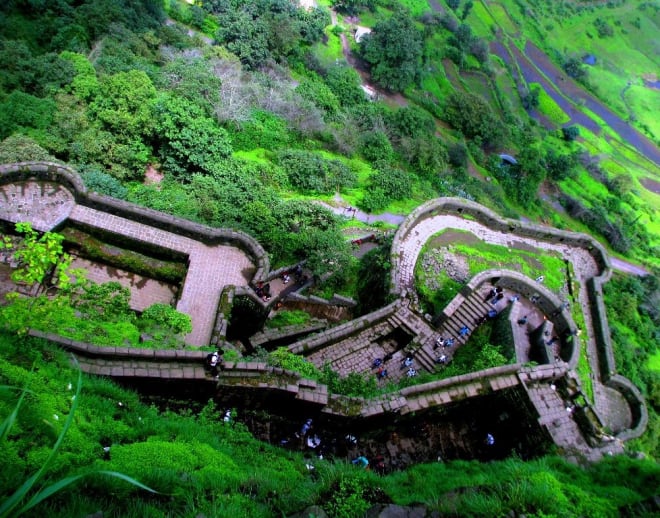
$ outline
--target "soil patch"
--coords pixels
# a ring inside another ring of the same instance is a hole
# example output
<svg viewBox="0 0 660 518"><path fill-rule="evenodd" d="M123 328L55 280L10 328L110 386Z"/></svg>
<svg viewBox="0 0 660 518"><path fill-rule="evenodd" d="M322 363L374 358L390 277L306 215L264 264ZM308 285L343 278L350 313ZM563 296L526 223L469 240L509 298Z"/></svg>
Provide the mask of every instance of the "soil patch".
<svg viewBox="0 0 660 518"><path fill-rule="evenodd" d="M640 180L640 182L643 187L652 192L656 194L660 194L660 182L657 181L649 178L644 178Z"/></svg>
<svg viewBox="0 0 660 518"><path fill-rule="evenodd" d="M438 248L446 245L458 243L473 245L483 242L480 239L470 232L465 232L457 230L449 229L433 237L428 243L429 248Z"/></svg>
<svg viewBox="0 0 660 518"><path fill-rule="evenodd" d="M145 176L144 183L147 185L156 185L160 184L164 177L164 174L156 169L152 164L149 164L145 171Z"/></svg>

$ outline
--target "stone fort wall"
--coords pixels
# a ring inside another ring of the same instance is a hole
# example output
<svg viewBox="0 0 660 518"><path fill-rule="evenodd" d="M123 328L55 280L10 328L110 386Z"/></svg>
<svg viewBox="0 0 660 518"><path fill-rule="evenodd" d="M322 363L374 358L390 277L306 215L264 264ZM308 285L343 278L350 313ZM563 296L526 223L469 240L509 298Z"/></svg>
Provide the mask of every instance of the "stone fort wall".
<svg viewBox="0 0 660 518"><path fill-rule="evenodd" d="M599 268L601 274L609 270L610 264L608 256L604 248L592 237L587 235L504 218L478 203L460 198L449 198L445 197L428 201L416 209L404 220L395 234L392 246L392 253L393 275L391 287L392 292L398 294L400 284L398 274L402 244L408 236L421 221L442 214L449 214L473 219L487 227L493 230L557 244L564 244L585 249L591 254Z"/></svg>
<svg viewBox="0 0 660 518"><path fill-rule="evenodd" d="M478 203L460 198L449 198L445 197L428 201L413 211L402 223L394 236L391 255L392 265L391 294L401 295L400 263L404 242L419 223L436 215L447 214L465 217L472 219L493 230L556 244L561 244L584 249L591 255L598 268L598 275L587 280L587 292L589 300L589 309L595 332L595 339L599 354L598 362L601 380L607 385L621 392L630 405L633 416L633 427L622 434L627 439L638 437L643 433L648 421L648 414L643 397L637 388L627 379L617 374L613 354L609 327L603 300L602 285L610 279L612 272L608 255L603 246L592 237L587 235L504 218ZM517 277L508 277L506 287L517 290L524 295L529 291L529 282L524 283ZM548 296L542 296L540 302L544 311L556 308L554 300ZM580 348L572 347L568 361L571 366L576 366ZM561 312L562 319L567 326L573 323ZM468 283L466 295L473 289Z"/></svg>
<svg viewBox="0 0 660 518"><path fill-rule="evenodd" d="M128 202L88 191L81 178L72 168L53 162L22 162L10 164L0 165L0 184L3 184L33 180L61 184L69 190L78 204L127 219L148 225L169 232L196 240L208 245L215 245L219 244L236 246L248 254L257 267L253 282L264 280L268 277L270 266L268 255L261 245L253 238L244 232L222 228L214 228L173 216Z"/></svg>

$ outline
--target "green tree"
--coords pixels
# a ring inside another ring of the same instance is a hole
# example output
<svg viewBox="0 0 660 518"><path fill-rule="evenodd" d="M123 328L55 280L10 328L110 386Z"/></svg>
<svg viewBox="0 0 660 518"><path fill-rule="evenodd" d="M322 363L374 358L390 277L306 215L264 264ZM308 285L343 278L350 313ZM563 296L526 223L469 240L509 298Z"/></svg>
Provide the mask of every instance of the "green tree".
<svg viewBox="0 0 660 518"><path fill-rule="evenodd" d="M391 143L386 134L382 131L371 131L363 134L361 140L360 150L363 156L370 162L381 160L385 162L390 162L395 154Z"/></svg>
<svg viewBox="0 0 660 518"><path fill-rule="evenodd" d="M68 88L75 96L84 101L90 101L98 94L99 88L99 82L97 78L96 72L92 64L84 55L77 53L68 51L64 51L59 55L62 59L71 63L75 71L75 75Z"/></svg>
<svg viewBox="0 0 660 518"><path fill-rule="evenodd" d="M161 151L166 167L175 172L181 174L191 170L211 171L213 164L229 156L232 150L228 133L211 118L206 116L204 110L198 105L184 98L166 95L156 103L154 111L156 115L155 128L162 144Z"/></svg>
<svg viewBox="0 0 660 518"><path fill-rule="evenodd" d="M586 81L587 77L587 71L579 58L574 56L565 57L562 67L567 74L578 81L582 82Z"/></svg>
<svg viewBox="0 0 660 518"><path fill-rule="evenodd" d="M156 98L156 90L149 76L141 70L132 70L128 72L120 72L104 78L99 85L99 93L90 106L93 114L115 134L129 141L135 140L152 134L154 121L153 112L153 103Z"/></svg>
<svg viewBox="0 0 660 518"><path fill-rule="evenodd" d="M393 16L376 24L372 33L364 36L360 43L360 54L370 65L371 76L376 83L390 91L402 91L419 78L421 72L423 48L422 34L416 27L413 20L408 12L402 9L397 9Z"/></svg>
<svg viewBox="0 0 660 518"><path fill-rule="evenodd" d="M342 106L347 107L366 102L366 96L364 92L361 88L361 79L357 71L350 67L336 65L330 67L325 78L325 82L338 99Z"/></svg>
<svg viewBox="0 0 660 518"><path fill-rule="evenodd" d="M563 127L562 130L562 135L565 141L571 142L575 140L580 134L579 127L574 125L573 126Z"/></svg>
<svg viewBox="0 0 660 518"><path fill-rule="evenodd" d="M0 104L0 139L6 138L16 131L45 130L51 123L55 114L56 104L50 99L42 99L23 92L19 90L13 90Z"/></svg>
<svg viewBox="0 0 660 518"><path fill-rule="evenodd" d="M497 146L507 138L507 129L497 117L488 103L479 95L461 91L454 91L447 100L445 110L445 119L453 126L460 130L467 138L478 139L485 145L491 148Z"/></svg>
<svg viewBox="0 0 660 518"><path fill-rule="evenodd" d="M31 138L27 136L19 134L15 134L8 137L0 143L0 164L28 161L57 161L57 159L51 155L36 142Z"/></svg>
<svg viewBox="0 0 660 518"><path fill-rule="evenodd" d="M63 246L64 236L56 233L46 232L41 235L33 229L29 222L22 222L15 225L16 231L23 236L19 244L15 247L10 240L6 238L0 242L0 247L13 250L13 257L18 263L18 267L12 272L12 281L19 283L24 283L32 286L42 284L46 279L48 275L54 274L53 283L60 288L64 288L70 285L71 281L70 265L72 261L72 257L64 252Z"/></svg>
<svg viewBox="0 0 660 518"><path fill-rule="evenodd" d="M421 108L413 105L414 106L400 108L386 115L386 120L387 126L395 138L411 137L409 138L427 137L435 132L435 122L432 116L428 112Z"/></svg>
<svg viewBox="0 0 660 518"><path fill-rule="evenodd" d="M304 78L295 89L303 98L312 102L325 113L327 118L332 118L339 112L340 106L338 98L326 84L317 78L312 79Z"/></svg>

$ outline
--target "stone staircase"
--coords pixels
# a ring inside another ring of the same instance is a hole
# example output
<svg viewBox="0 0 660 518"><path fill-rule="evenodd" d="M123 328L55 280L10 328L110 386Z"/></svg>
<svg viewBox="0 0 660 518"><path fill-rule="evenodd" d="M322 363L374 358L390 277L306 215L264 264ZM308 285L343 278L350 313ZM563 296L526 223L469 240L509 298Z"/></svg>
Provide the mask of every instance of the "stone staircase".
<svg viewBox="0 0 660 518"><path fill-rule="evenodd" d="M420 367L430 372L434 372L437 367L435 360L440 354L445 353L450 360L457 348L466 343L471 334L491 309L495 309L500 313L508 303L508 294L504 292L504 298L494 305L484 299L494 286L490 284L485 284L475 291L469 296L463 299L450 316L441 323L436 332L426 336L418 335L419 348L415 352L415 360ZM443 349L435 347L437 338L454 339L454 345ZM471 332L464 336L460 336L460 330L465 324ZM457 296L462 298L462 294Z"/></svg>

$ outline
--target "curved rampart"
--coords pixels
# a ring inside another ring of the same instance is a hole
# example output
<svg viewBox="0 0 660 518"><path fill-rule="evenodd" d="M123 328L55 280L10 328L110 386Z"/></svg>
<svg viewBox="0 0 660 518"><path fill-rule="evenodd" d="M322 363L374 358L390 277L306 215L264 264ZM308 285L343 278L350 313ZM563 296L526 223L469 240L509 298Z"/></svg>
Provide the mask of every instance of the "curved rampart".
<svg viewBox="0 0 660 518"><path fill-rule="evenodd" d="M391 250L392 271L390 292L403 297L406 288L402 279L402 263L405 258L409 263L417 258L404 256L406 240L415 236L415 227L426 220L441 215L452 215L473 220L493 231L557 245L563 245L584 250L591 256L597 268L596 274L586 280L587 310L593 323L594 339L598 354L598 378L607 385L620 391L630 406L633 418L632 427L619 435L627 438L641 436L647 423L647 410L642 396L630 381L616 374L616 370L610 335L603 298L602 287L612 274L609 258L603 246L589 235L545 227L540 225L503 218L480 204L460 198L438 198L425 203L413 211L401 224L394 237ZM561 308L553 294L539 286L534 286L534 293L541 294L540 307L545 313L559 317L559 324L567 327L557 332L577 329L569 313ZM579 358L579 347L573 346L577 341L572 339L568 348L569 340L562 340L562 357L574 370ZM526 277L515 275L507 277L502 286L514 289L527 297L530 285ZM479 280L477 275L464 289L468 294Z"/></svg>
<svg viewBox="0 0 660 518"><path fill-rule="evenodd" d="M216 229L128 202L88 191L81 178L72 168L52 162L23 162L0 165L0 184L33 180L58 183L69 189L77 203L94 209L199 241L209 245L220 244L234 245L248 254L257 266L254 281L266 279L269 273L270 265L267 253L257 241L246 233L229 229Z"/></svg>
<svg viewBox="0 0 660 518"><path fill-rule="evenodd" d="M459 198L445 197L431 200L423 204L413 211L402 223L395 234L392 245L392 278L391 293L401 295L400 270L401 251L403 243L418 224L425 219L442 214L454 215L469 219L473 219L492 230L547 242L566 245L585 249L590 253L599 269L599 276L610 269L610 262L606 252L602 245L589 235L556 229L525 222L503 218L489 209L475 202Z"/></svg>

